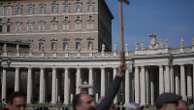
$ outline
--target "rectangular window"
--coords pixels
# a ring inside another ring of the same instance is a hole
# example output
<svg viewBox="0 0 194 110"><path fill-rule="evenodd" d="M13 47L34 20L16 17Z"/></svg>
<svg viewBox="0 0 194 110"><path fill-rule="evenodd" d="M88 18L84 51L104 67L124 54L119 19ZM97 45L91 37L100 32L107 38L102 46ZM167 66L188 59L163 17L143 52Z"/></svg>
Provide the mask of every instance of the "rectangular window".
<svg viewBox="0 0 194 110"><path fill-rule="evenodd" d="M10 32L10 24L8 24L7 27L7 32Z"/></svg>
<svg viewBox="0 0 194 110"><path fill-rule="evenodd" d="M0 25L0 32L3 32L3 27L4 26Z"/></svg>
<svg viewBox="0 0 194 110"><path fill-rule="evenodd" d="M58 28L57 24L55 23L51 25L51 30L55 30L55 32Z"/></svg>
<svg viewBox="0 0 194 110"><path fill-rule="evenodd" d="M76 23L75 28L77 30L81 30L82 26L82 24L80 23Z"/></svg>
<svg viewBox="0 0 194 110"><path fill-rule="evenodd" d="M82 5L80 4L76 4L76 12L81 12L81 9Z"/></svg>
<svg viewBox="0 0 194 110"><path fill-rule="evenodd" d="M23 6L21 5L16 5L16 15L21 15L23 10Z"/></svg>
<svg viewBox="0 0 194 110"><path fill-rule="evenodd" d="M92 5L88 5L88 12L93 12L94 10L94 6Z"/></svg>
<svg viewBox="0 0 194 110"><path fill-rule="evenodd" d="M66 50L68 49L68 42L66 41L64 41L63 45L63 49Z"/></svg>
<svg viewBox="0 0 194 110"><path fill-rule="evenodd" d="M76 41L75 48L77 50L79 50L81 47L81 45L79 41Z"/></svg>
<svg viewBox="0 0 194 110"><path fill-rule="evenodd" d="M31 15L35 13L35 5L31 4L29 5L28 6L28 14Z"/></svg>
<svg viewBox="0 0 194 110"><path fill-rule="evenodd" d="M46 4L40 4L39 7L39 13L41 14L45 14L46 12Z"/></svg>
<svg viewBox="0 0 194 110"><path fill-rule="evenodd" d="M6 6L6 13L5 11L6 16L11 16L12 14L12 7L8 6L7 8Z"/></svg>
<svg viewBox="0 0 194 110"><path fill-rule="evenodd" d="M0 6L0 16L4 16L4 7L2 6Z"/></svg>
<svg viewBox="0 0 194 110"><path fill-rule="evenodd" d="M28 23L27 26L27 31L29 32L33 31L34 27L33 28L33 23Z"/></svg>
<svg viewBox="0 0 194 110"><path fill-rule="evenodd" d="M68 29L69 31L69 24L63 24L63 30L67 31Z"/></svg>
<svg viewBox="0 0 194 110"><path fill-rule="evenodd" d="M45 31L45 24L43 23L39 25L39 31Z"/></svg>
<svg viewBox="0 0 194 110"><path fill-rule="evenodd" d="M51 7L52 13L58 13L59 11L59 9L58 4L53 3Z"/></svg>
<svg viewBox="0 0 194 110"><path fill-rule="evenodd" d="M15 27L15 31L18 32L20 32L22 29L22 23L16 23Z"/></svg>
<svg viewBox="0 0 194 110"><path fill-rule="evenodd" d="M94 24L92 23L87 23L87 27L86 25L87 29L94 29Z"/></svg>
<svg viewBox="0 0 194 110"><path fill-rule="evenodd" d="M70 12L69 11L69 7L66 3L64 6L64 13Z"/></svg>

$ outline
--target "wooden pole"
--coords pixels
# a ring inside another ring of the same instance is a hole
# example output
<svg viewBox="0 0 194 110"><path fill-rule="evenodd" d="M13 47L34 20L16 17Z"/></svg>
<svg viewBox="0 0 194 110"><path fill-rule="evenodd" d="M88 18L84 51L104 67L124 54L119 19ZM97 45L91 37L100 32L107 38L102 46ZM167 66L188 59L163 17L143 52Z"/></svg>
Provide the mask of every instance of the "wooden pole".
<svg viewBox="0 0 194 110"><path fill-rule="evenodd" d="M119 1L118 6L119 4L118 8L119 22L120 37L120 50L121 48L120 53L121 65L125 65L125 58L124 43L124 30L123 15L123 3L122 2L124 1L120 0Z"/></svg>

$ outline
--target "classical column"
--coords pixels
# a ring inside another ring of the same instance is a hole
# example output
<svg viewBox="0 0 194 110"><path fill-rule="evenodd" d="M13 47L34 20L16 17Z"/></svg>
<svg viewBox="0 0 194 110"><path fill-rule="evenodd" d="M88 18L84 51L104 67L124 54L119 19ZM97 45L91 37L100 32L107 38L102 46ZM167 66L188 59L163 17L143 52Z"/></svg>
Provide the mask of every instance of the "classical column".
<svg viewBox="0 0 194 110"><path fill-rule="evenodd" d="M27 82L27 104L31 104L32 94L32 72L31 68L28 68Z"/></svg>
<svg viewBox="0 0 194 110"><path fill-rule="evenodd" d="M161 64L159 67L159 92L160 94L164 93L164 75L163 66Z"/></svg>
<svg viewBox="0 0 194 110"><path fill-rule="evenodd" d="M19 56L20 55L19 50L19 44L17 44L16 47L16 56Z"/></svg>
<svg viewBox="0 0 194 110"><path fill-rule="evenodd" d="M193 72L192 71L193 75L192 73L193 77L193 83L194 81L194 60L193 62L193 66L192 64L193 70L192 68ZM194 83L193 85L193 103L194 101Z"/></svg>
<svg viewBox="0 0 194 110"><path fill-rule="evenodd" d="M140 99L139 92L140 94L139 88L140 90L139 85L139 67L137 65L135 68L135 103L140 103Z"/></svg>
<svg viewBox="0 0 194 110"><path fill-rule="evenodd" d="M81 81L80 77L81 79L81 75L80 68L77 68L76 79L76 94L80 93L80 88L79 88Z"/></svg>
<svg viewBox="0 0 194 110"><path fill-rule="evenodd" d="M170 76L169 69L169 65L166 65L165 68L165 72L164 76L165 80L165 92L170 92Z"/></svg>
<svg viewBox="0 0 194 110"><path fill-rule="evenodd" d="M176 74L175 77L175 93L179 95L180 94L179 91L179 85L180 83L178 74Z"/></svg>
<svg viewBox="0 0 194 110"><path fill-rule="evenodd" d="M14 82L15 86L14 84L14 91L16 91L14 92L19 91L19 68L17 66L15 69L15 81L14 79L15 83Z"/></svg>
<svg viewBox="0 0 194 110"><path fill-rule="evenodd" d="M117 68L113 68L113 81L116 76L117 72ZM117 101L117 94L114 99L114 102L116 105Z"/></svg>
<svg viewBox="0 0 194 110"><path fill-rule="evenodd" d="M186 86L185 82L186 84L185 79L185 70L184 65L182 65L180 66L181 74L180 72L181 80L181 95L184 100L186 100L186 87L184 86Z"/></svg>
<svg viewBox="0 0 194 110"><path fill-rule="evenodd" d="M125 76L125 104L126 106L129 102L129 96L130 98L129 92L130 88L129 87L129 69L126 69Z"/></svg>
<svg viewBox="0 0 194 110"><path fill-rule="evenodd" d="M154 105L154 86L153 77L152 75L152 80L150 82L151 94L151 105Z"/></svg>
<svg viewBox="0 0 194 110"><path fill-rule="evenodd" d="M145 87L146 86L145 83L146 83L145 80L145 67L143 66L141 66L140 78L141 86L141 105L145 105L145 94L146 96Z"/></svg>
<svg viewBox="0 0 194 110"><path fill-rule="evenodd" d="M7 45L8 44L4 43L3 48L3 56L7 56Z"/></svg>
<svg viewBox="0 0 194 110"><path fill-rule="evenodd" d="M56 103L60 102L60 100L59 97L60 99L59 92L59 83L58 85L59 81L58 76L56 79L56 96L55 100L56 98Z"/></svg>
<svg viewBox="0 0 194 110"><path fill-rule="evenodd" d="M172 64L170 67L170 85L171 83L170 88L170 90L173 94L175 89L174 86L174 78L175 80L174 76L175 78L174 73L174 69Z"/></svg>
<svg viewBox="0 0 194 110"><path fill-rule="evenodd" d="M148 106L149 102L149 77L148 68L146 68L145 71L145 76L146 84L145 82L146 88L146 103Z"/></svg>
<svg viewBox="0 0 194 110"><path fill-rule="evenodd" d="M44 69L42 68L40 68L40 80L39 93L39 103L44 103L45 101L45 84L44 73Z"/></svg>
<svg viewBox="0 0 194 110"><path fill-rule="evenodd" d="M3 68L2 81L2 92L1 92L2 94L1 97L2 95L1 99L5 99L6 97L6 70L7 69Z"/></svg>
<svg viewBox="0 0 194 110"><path fill-rule="evenodd" d="M57 82L56 77L56 68L53 68L52 71L52 97L51 102L52 104L56 104L57 94L56 88L57 90L56 85Z"/></svg>
<svg viewBox="0 0 194 110"><path fill-rule="evenodd" d="M187 70L187 96L188 98L192 98L192 78L191 73L191 69L188 65Z"/></svg>
<svg viewBox="0 0 194 110"><path fill-rule="evenodd" d="M93 77L92 68L89 68L89 84L91 87L89 89L89 94L92 95L93 95Z"/></svg>
<svg viewBox="0 0 194 110"><path fill-rule="evenodd" d="M64 104L68 105L69 103L69 94L70 96L69 91L69 79L68 70L66 67L64 74Z"/></svg>
<svg viewBox="0 0 194 110"><path fill-rule="evenodd" d="M105 95L105 68L101 68L101 97L104 97Z"/></svg>

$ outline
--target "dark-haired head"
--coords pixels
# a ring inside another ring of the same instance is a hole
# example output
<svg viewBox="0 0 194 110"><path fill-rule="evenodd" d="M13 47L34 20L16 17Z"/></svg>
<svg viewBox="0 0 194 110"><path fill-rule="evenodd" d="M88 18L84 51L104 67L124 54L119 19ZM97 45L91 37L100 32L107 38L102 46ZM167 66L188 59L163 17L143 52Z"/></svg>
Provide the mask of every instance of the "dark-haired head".
<svg viewBox="0 0 194 110"><path fill-rule="evenodd" d="M78 94L74 96L72 103L73 107L73 110L94 110L95 109L95 105L93 100L91 96L87 94L83 93L82 94Z"/></svg>
<svg viewBox="0 0 194 110"><path fill-rule="evenodd" d="M21 97L25 99L25 97L26 97L24 93L20 92L14 92L9 96L8 101L9 104L13 104L14 98L19 97Z"/></svg>
<svg viewBox="0 0 194 110"><path fill-rule="evenodd" d="M26 106L25 94L21 92L15 92L11 94L8 100L9 107L8 105L9 109L14 110L24 110Z"/></svg>

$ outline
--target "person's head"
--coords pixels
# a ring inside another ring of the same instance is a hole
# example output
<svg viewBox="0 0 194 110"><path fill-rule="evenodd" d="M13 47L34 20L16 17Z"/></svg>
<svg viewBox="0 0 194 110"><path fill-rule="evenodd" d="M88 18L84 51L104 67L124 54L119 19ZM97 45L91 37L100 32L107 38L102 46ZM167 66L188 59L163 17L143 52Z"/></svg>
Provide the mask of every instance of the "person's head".
<svg viewBox="0 0 194 110"><path fill-rule="evenodd" d="M87 94L78 94L74 96L73 100L72 104L73 102L73 109L76 110L95 110L95 104L91 96Z"/></svg>
<svg viewBox="0 0 194 110"><path fill-rule="evenodd" d="M23 93L19 92L15 92L11 94L8 100L9 108L12 110L24 110L26 105L25 99L25 95Z"/></svg>
<svg viewBox="0 0 194 110"><path fill-rule="evenodd" d="M109 109L110 110L119 110L119 108L116 104L112 104Z"/></svg>
<svg viewBox="0 0 194 110"><path fill-rule="evenodd" d="M187 102L183 100L179 100L178 103L178 105L177 110L188 110L188 106Z"/></svg>
<svg viewBox="0 0 194 110"><path fill-rule="evenodd" d="M157 109L162 110L176 110L177 109L178 101L178 99L179 101L181 97L172 93L165 93L161 94L161 95L157 97L156 101L156 105Z"/></svg>

